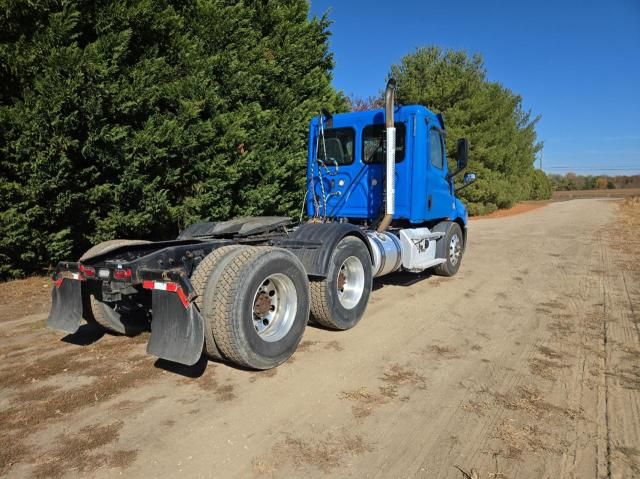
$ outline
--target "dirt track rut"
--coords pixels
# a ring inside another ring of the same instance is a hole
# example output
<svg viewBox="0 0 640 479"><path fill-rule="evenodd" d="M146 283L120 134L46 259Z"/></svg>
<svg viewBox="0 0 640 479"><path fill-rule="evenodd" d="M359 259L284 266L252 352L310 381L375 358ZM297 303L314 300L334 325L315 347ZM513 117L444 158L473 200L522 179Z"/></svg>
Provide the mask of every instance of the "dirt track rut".
<svg viewBox="0 0 640 479"><path fill-rule="evenodd" d="M461 470L477 469L481 478L640 478L640 269L637 231L624 231L617 201L577 200L549 205L517 216L470 222L470 244L458 276L450 279L399 274L377 281L367 314L358 327L342 334L309 327L295 357L277 370L254 373L210 362L195 368L179 368L144 355L145 338L102 337L88 328L65 340L41 328L46 314L33 314L0 323L0 447L0 472L12 477L115 477L124 474L133 477L338 477L461 478Z"/></svg>

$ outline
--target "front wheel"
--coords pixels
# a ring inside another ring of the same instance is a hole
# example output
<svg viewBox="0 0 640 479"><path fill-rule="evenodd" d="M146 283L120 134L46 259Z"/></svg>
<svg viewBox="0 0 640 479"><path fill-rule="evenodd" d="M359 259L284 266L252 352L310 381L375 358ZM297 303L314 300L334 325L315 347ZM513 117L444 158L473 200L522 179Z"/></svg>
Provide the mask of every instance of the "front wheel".
<svg viewBox="0 0 640 479"><path fill-rule="evenodd" d="M444 258L446 261L435 268L435 272L437 275L449 277L455 275L458 271L460 267L464 251L464 239L461 228L457 223L453 222L449 228L443 240L444 242Z"/></svg>
<svg viewBox="0 0 640 479"><path fill-rule="evenodd" d="M332 254L326 279L310 281L311 301L311 318L317 323L328 328L338 330L346 330L354 327L363 316L367 306L372 286L372 271L371 258L367 248L361 239L349 236L342 239Z"/></svg>

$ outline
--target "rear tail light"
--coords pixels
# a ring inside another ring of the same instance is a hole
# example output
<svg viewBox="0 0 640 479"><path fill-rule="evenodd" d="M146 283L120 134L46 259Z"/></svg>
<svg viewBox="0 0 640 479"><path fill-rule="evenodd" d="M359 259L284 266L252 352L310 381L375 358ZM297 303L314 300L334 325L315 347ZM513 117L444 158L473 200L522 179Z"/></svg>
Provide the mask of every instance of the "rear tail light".
<svg viewBox="0 0 640 479"><path fill-rule="evenodd" d="M96 271L95 273L95 268L87 266L81 265L79 267L79 272L83 274L84 276L88 278L95 277Z"/></svg>
<svg viewBox="0 0 640 479"><path fill-rule="evenodd" d="M132 270L128 268L124 269L118 269L114 270L113 274L113 278L117 280L127 280L131 279L132 275Z"/></svg>

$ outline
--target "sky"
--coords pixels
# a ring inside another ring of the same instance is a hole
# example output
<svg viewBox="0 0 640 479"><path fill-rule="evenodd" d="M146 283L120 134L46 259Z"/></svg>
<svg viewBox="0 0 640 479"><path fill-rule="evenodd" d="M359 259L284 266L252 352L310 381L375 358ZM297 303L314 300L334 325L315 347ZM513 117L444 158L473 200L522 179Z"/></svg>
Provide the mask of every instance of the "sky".
<svg viewBox="0 0 640 479"><path fill-rule="evenodd" d="M498 82L523 97L523 106L541 117L537 127L538 139L544 142L541 167L549 173L608 174L640 174L640 0L577 1L561 0L517 1L475 0L452 0L445 2L410 0L395 0L388 3L359 0L311 0L311 15L327 13L332 22L330 43L335 62L333 85L350 96L365 97L377 95L383 88L390 66L419 47L433 45L479 53L483 56L489 80Z"/></svg>

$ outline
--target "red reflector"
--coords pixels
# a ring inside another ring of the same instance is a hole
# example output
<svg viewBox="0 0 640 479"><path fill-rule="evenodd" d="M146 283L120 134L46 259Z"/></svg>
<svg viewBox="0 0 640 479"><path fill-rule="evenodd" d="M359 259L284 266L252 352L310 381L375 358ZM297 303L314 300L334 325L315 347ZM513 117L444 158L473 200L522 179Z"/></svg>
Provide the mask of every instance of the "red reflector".
<svg viewBox="0 0 640 479"><path fill-rule="evenodd" d="M95 269L92 267L81 265L79 267L80 274L81 273L86 277L95 277Z"/></svg>
<svg viewBox="0 0 640 479"><path fill-rule="evenodd" d="M158 290L162 291L173 292L177 294L182 303L185 308L189 308L189 300L185 294L183 290L177 283L171 282L166 282L152 281L148 280L143 282L143 288L146 289Z"/></svg>
<svg viewBox="0 0 640 479"><path fill-rule="evenodd" d="M118 269L114 270L113 275L114 279L120 280L124 280L129 279L132 277L132 270L128 268L124 269Z"/></svg>
<svg viewBox="0 0 640 479"><path fill-rule="evenodd" d="M176 291L176 292L184 307L187 308L189 307L189 301L184 292L182 288L178 287Z"/></svg>
<svg viewBox="0 0 640 479"><path fill-rule="evenodd" d="M63 281L63 278L60 278L55 280L55 287L58 288L60 287Z"/></svg>

